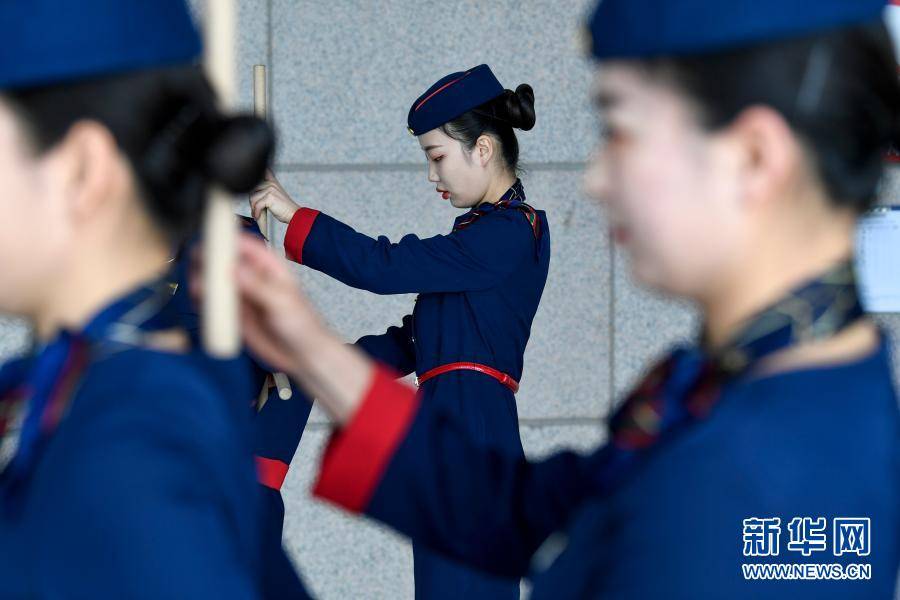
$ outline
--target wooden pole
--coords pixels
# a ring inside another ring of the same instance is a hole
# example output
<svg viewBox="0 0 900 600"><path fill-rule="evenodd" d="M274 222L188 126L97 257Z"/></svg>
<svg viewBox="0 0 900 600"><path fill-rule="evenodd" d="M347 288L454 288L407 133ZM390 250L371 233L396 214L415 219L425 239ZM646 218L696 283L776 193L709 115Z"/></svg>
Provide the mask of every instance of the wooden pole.
<svg viewBox="0 0 900 600"><path fill-rule="evenodd" d="M253 70L253 95L254 113L258 117L266 121L268 112L267 93L267 77L265 65L254 65ZM267 240L271 240L271 235L269 229L268 209L263 209L257 222L260 230Z"/></svg>
<svg viewBox="0 0 900 600"><path fill-rule="evenodd" d="M291 399L293 394L290 382L288 378L284 373L277 372L273 374L273 379L278 391L279 398L283 400L287 400Z"/></svg>
<svg viewBox="0 0 900 600"><path fill-rule="evenodd" d="M240 333L238 321L238 299L234 276L234 267L236 255L237 228L233 212L232 199L228 191L215 186L211 191L204 222L204 273L205 285L204 306L202 312L202 337L205 349L212 356L227 358L237 356L240 350ZM227 111L233 106L236 88L235 81L236 0L214 0L206 3L205 49L204 64L223 111Z"/></svg>
<svg viewBox="0 0 900 600"><path fill-rule="evenodd" d="M256 116L262 119L267 119L268 113L267 74L265 65L253 65L253 94L254 112ZM287 400L293 396L289 378L283 373L278 372L271 375L280 399ZM261 213L258 222L260 230L271 245L272 235L268 225L271 221L268 217L268 212L265 208ZM265 399L261 396L258 405L260 409L265 405ZM264 386L264 392L268 387L268 378Z"/></svg>

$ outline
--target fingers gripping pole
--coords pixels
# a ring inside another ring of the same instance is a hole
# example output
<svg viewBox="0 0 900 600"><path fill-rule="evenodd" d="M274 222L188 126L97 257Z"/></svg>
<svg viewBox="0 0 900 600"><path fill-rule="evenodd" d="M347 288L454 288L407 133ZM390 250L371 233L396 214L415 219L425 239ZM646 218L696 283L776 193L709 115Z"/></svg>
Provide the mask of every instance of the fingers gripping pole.
<svg viewBox="0 0 900 600"><path fill-rule="evenodd" d="M254 65L253 70L253 96L254 112L256 116L264 120L267 119L268 108L267 95L267 74L265 65ZM269 222L267 209L263 209L257 222L260 230L267 240L271 240L271 235L268 226Z"/></svg>
<svg viewBox="0 0 900 600"><path fill-rule="evenodd" d="M233 213L231 196L221 187L212 187L204 222L204 271L205 287L202 337L205 349L212 355L223 358L234 357L239 353L240 341L237 292L233 276L236 253L236 242L237 230ZM233 104L235 92L235 38L236 16L234 0L216 0L206 3L205 44L205 68L218 95L223 111L227 111Z"/></svg>

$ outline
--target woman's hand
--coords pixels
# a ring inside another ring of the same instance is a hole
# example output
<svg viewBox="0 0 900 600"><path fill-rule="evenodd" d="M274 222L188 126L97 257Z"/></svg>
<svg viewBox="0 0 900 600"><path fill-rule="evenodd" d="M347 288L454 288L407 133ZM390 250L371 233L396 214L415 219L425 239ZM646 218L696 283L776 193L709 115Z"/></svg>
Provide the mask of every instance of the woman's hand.
<svg viewBox="0 0 900 600"><path fill-rule="evenodd" d="M239 239L236 279L240 301L241 326L245 342L260 359L279 371L289 374L341 424L352 416L371 382L374 367L371 361L357 349L346 344L326 327L310 302L301 291L286 261L274 254L255 236L244 233ZM197 269L193 270L191 286L195 293L202 294L202 282Z"/></svg>
<svg viewBox="0 0 900 600"><path fill-rule="evenodd" d="M300 206L293 201L271 171L267 169L264 179L250 195L251 213L254 219L258 220L263 210L267 209L275 218L284 223L289 223Z"/></svg>
<svg viewBox="0 0 900 600"><path fill-rule="evenodd" d="M331 336L312 305L300 289L286 262L275 255L260 240L244 233L238 242L238 260L236 276L240 301L240 313L243 336L251 349L265 362L286 373L294 373L299 366L321 341Z"/></svg>

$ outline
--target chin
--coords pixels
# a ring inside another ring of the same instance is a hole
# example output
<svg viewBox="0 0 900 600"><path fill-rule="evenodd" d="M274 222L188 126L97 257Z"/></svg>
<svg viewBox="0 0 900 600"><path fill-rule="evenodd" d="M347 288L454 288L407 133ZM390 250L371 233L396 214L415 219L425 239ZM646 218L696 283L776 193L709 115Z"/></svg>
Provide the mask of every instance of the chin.
<svg viewBox="0 0 900 600"><path fill-rule="evenodd" d="M702 290L697 289L692 277L681 277L669 271L662 265L640 268L632 265L631 273L632 279L639 287L657 295L676 300L692 302L702 297Z"/></svg>
<svg viewBox="0 0 900 600"><path fill-rule="evenodd" d="M468 209L473 207L475 203L451 197L449 201L453 207L461 209Z"/></svg>
<svg viewBox="0 0 900 600"><path fill-rule="evenodd" d="M29 312L20 299L10 298L0 296L0 313L4 314L4 316L16 318L23 318L27 316Z"/></svg>
<svg viewBox="0 0 900 600"><path fill-rule="evenodd" d="M656 292L664 294L677 294L676 288L666 276L665 270L661 265L653 263L646 258L636 257L632 255L629 259L630 272L632 281L644 288Z"/></svg>

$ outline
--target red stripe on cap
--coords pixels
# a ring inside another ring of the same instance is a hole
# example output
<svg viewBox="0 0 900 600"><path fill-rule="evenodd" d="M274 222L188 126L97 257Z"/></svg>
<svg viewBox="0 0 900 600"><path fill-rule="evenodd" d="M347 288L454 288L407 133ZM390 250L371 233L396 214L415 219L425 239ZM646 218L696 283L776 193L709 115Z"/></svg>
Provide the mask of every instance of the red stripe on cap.
<svg viewBox="0 0 900 600"><path fill-rule="evenodd" d="M284 243L285 253L287 258L303 265L303 250L306 240L319 213L319 211L307 208L300 208L291 219L286 232Z"/></svg>
<svg viewBox="0 0 900 600"><path fill-rule="evenodd" d="M317 481L313 489L314 495L331 501L351 511L359 512L365 509L372 497L399 445L404 438L418 411L419 399L414 389L395 380L396 374L384 367L377 367L369 390L349 423L333 435L325 452Z"/></svg>
<svg viewBox="0 0 900 600"><path fill-rule="evenodd" d="M463 76L444 85L439 88L430 94L419 103L415 108L413 112L416 112L423 105L434 96L450 86L458 82L463 79L470 74L471 70L470 72L466 72Z"/></svg>
<svg viewBox="0 0 900 600"><path fill-rule="evenodd" d="M257 456L255 457L257 472L257 478L259 483L276 491L280 491L289 469L289 465L279 460Z"/></svg>

